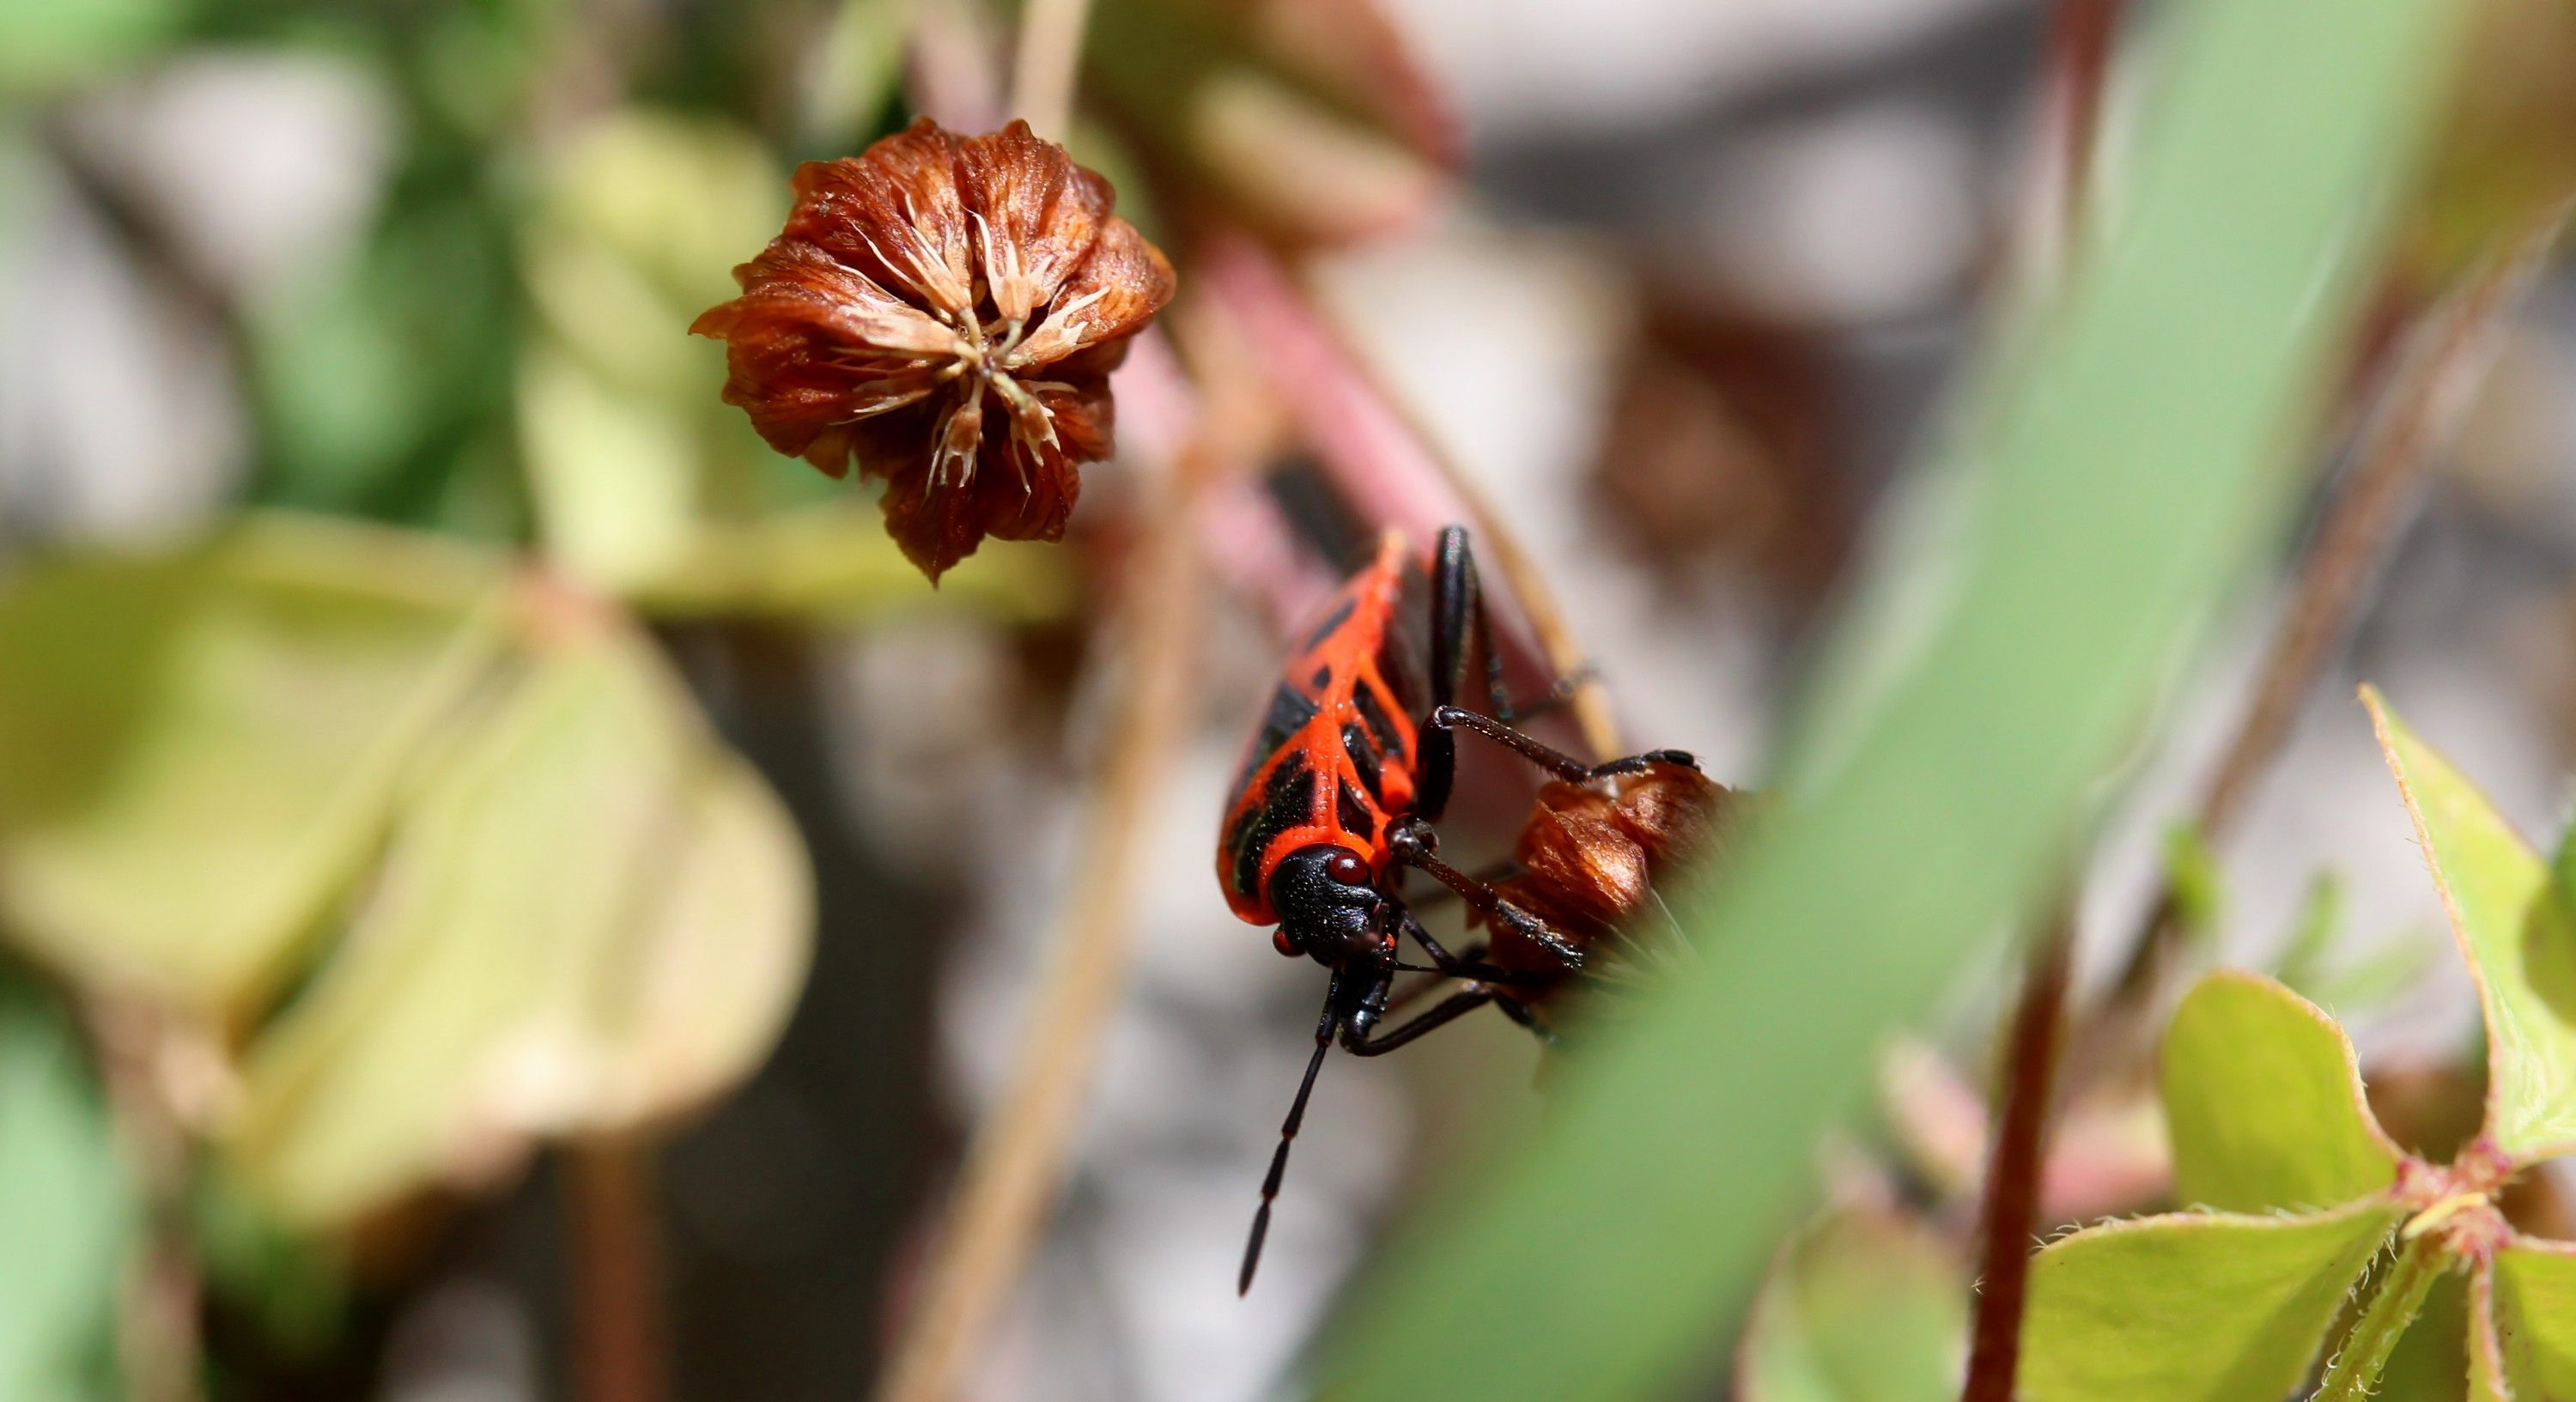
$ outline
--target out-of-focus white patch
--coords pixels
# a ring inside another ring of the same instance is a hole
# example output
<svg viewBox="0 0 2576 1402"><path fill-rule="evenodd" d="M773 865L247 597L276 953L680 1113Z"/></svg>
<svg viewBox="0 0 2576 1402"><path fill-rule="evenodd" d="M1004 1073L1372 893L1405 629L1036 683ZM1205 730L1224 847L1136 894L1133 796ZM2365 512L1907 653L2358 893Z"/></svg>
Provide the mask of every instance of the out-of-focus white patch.
<svg viewBox="0 0 2576 1402"><path fill-rule="evenodd" d="M1960 18L1998 7L2007 0L1598 0L1574 5L1558 0L1388 0L1424 58L1449 87L1474 139L1488 141L1531 133L1637 130L1807 71L1860 62Z"/></svg>
<svg viewBox="0 0 2576 1402"><path fill-rule="evenodd" d="M394 108L379 84L357 65L312 52L211 50L181 58L133 82L100 90L76 103L69 116L70 138L122 186L200 274L236 297L262 298L353 242L375 210L397 134Z"/></svg>
<svg viewBox="0 0 2576 1402"><path fill-rule="evenodd" d="M1745 305L1789 319L1850 323L1892 319L1930 310L1956 286L1978 244L1979 201L1977 151L1959 120L1932 106L1888 102L1746 141L1710 166L1698 224L1719 276Z"/></svg>
<svg viewBox="0 0 2576 1402"><path fill-rule="evenodd" d="M228 349L216 326L151 283L124 257L105 221L79 201L50 164L15 151L0 182L0 518L13 534L106 537L160 536L191 527L219 502L242 470L245 430Z"/></svg>

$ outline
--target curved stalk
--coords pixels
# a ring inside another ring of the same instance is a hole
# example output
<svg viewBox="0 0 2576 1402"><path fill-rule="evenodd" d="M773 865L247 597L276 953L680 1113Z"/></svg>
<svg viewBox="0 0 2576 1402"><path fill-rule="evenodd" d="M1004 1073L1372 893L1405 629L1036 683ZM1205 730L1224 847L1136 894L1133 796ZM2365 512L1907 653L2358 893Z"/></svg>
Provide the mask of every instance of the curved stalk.
<svg viewBox="0 0 2576 1402"><path fill-rule="evenodd" d="M2447 1248L2439 1234L2426 1234L2407 1244L2384 1282L2334 1358L2312 1402L2361 1402L2375 1394L2381 1377L2399 1339L2418 1314L2431 1287L2449 1264Z"/></svg>

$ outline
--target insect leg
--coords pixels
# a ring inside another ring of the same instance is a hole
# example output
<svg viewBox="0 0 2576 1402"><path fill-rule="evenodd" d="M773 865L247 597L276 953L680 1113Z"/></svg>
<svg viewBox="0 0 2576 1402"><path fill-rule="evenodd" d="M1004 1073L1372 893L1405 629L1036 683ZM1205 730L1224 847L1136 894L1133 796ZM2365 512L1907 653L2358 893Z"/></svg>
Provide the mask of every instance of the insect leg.
<svg viewBox="0 0 2576 1402"><path fill-rule="evenodd" d="M1613 759L1597 765L1587 764L1493 718L1453 705L1436 705L1426 720L1424 739L1462 727L1510 750L1541 769L1566 782L1580 783L1643 771L1655 763L1669 763L1698 768L1695 757L1681 750L1656 750Z"/></svg>
<svg viewBox="0 0 2576 1402"><path fill-rule="evenodd" d="M1514 973L1484 962L1485 945L1480 942L1464 955L1452 955L1407 911L1404 917L1406 931L1431 958L1443 973L1451 977L1505 985L1538 985L1549 980Z"/></svg>
<svg viewBox="0 0 2576 1402"><path fill-rule="evenodd" d="M1486 1004L1498 1000L1495 990L1481 983L1471 983L1431 1008L1399 1026L1380 1032L1363 1040L1345 1038L1344 1048L1356 1056L1375 1056L1390 1052Z"/></svg>
<svg viewBox="0 0 2576 1402"><path fill-rule="evenodd" d="M1552 1047L1558 1044L1558 1036L1553 1027L1528 1007L1513 1000L1497 998L1496 1005L1502 1012L1516 1023L1527 1029L1545 1045Z"/></svg>
<svg viewBox="0 0 2576 1402"><path fill-rule="evenodd" d="M1454 891L1461 901L1492 925L1507 926L1546 950L1569 970L1582 969L1586 958L1582 949L1542 920L1499 896L1493 889L1445 862L1437 854L1437 837L1429 824L1416 817L1408 817L1391 826L1387 839L1390 853L1397 861L1423 871ZM1408 924L1427 950L1435 949L1408 914ZM1508 975L1492 982L1528 983L1534 980Z"/></svg>
<svg viewBox="0 0 2576 1402"><path fill-rule="evenodd" d="M1261 1200L1251 1227L1239 1275L1238 1295L1248 1293L1263 1249L1275 1201L1283 1181L1286 1164L1321 1067L1330 1048L1335 1030L1342 1020L1343 981L1337 973L1329 988L1316 1030L1314 1050L1281 1130L1279 1141L1261 1189Z"/></svg>

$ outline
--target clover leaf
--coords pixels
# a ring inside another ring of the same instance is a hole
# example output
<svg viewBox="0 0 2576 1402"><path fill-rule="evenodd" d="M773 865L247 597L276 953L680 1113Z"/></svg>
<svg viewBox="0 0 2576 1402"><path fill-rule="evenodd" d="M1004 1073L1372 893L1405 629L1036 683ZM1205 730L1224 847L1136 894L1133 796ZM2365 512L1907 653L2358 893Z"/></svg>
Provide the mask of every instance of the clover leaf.
<svg viewBox="0 0 2576 1402"><path fill-rule="evenodd" d="M2531 1239L2509 1226L2494 1201L2513 1174L2576 1148L2576 910L2570 909L2567 846L2554 872L2482 794L2366 689L2363 694L2462 954L2477 984L2488 1037L2489 1089L2482 1128L2447 1166L2402 1152L2370 1114L2349 1040L2324 1012L2273 980L2233 971L2206 976L2178 1007L2163 1048L2160 1074L2178 1197L2204 1210L2096 1226L2052 1244L2035 1259L2023 1337L2022 1396L2031 1399L2198 1399L2202 1402L2271 1402L2298 1386L2318 1358L2330 1359L2315 1397L2331 1402L2370 1396L2434 1287L2459 1270L2468 1274L2465 1379L2469 1397L2490 1401L2576 1396L2576 1245Z"/></svg>

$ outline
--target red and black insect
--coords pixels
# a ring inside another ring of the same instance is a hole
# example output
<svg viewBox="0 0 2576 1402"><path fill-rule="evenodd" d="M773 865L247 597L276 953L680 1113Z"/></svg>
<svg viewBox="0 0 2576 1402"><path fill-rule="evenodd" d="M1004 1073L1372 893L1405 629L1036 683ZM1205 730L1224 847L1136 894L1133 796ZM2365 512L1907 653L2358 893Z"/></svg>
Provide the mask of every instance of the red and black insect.
<svg viewBox="0 0 2576 1402"><path fill-rule="evenodd" d="M1238 1286L1249 1290L1293 1141L1326 1052L1336 1040L1353 1055L1382 1055L1487 1003L1547 1036L1531 1007L1540 992L1584 967L1588 932L1559 929L1502 892L1442 861L1432 824L1442 815L1453 783L1456 732L1469 730L1511 750L1562 784L1582 786L1666 769L1699 773L1690 754L1665 749L1589 765L1515 729L1466 531L1456 525L1442 530L1427 560L1416 560L1391 533L1376 558L1348 581L1295 650L1230 795L1216 870L1233 912L1249 923L1275 925L1274 944L1283 956L1313 958L1332 972L1309 1060L1263 1184ZM1456 894L1520 968L1487 961L1481 948L1454 955L1422 928L1402 897L1404 870L1420 869ZM1406 970L1464 980L1437 1004L1399 1025L1381 1029L1397 974ZM1473 675L1482 683L1485 712L1458 704ZM1411 965L1398 957L1403 938L1410 938L1431 962ZM1413 617L1427 576L1426 628Z"/></svg>

